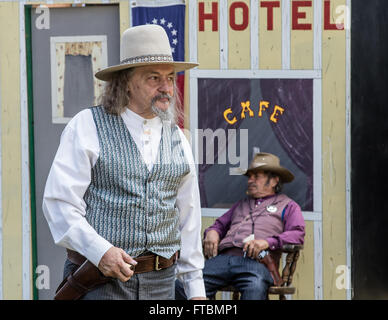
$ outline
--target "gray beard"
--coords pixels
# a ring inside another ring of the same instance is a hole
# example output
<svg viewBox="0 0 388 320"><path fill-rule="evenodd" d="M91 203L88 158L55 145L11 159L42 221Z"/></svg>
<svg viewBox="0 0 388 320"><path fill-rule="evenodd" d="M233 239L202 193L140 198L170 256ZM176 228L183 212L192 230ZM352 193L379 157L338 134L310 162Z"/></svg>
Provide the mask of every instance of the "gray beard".
<svg viewBox="0 0 388 320"><path fill-rule="evenodd" d="M175 109L175 98L168 95L163 94L156 97L151 101L151 108L154 113L163 121L170 121L172 125L175 124L175 116L176 118ZM161 98L168 98L169 100L169 107L164 111L155 106L155 102Z"/></svg>

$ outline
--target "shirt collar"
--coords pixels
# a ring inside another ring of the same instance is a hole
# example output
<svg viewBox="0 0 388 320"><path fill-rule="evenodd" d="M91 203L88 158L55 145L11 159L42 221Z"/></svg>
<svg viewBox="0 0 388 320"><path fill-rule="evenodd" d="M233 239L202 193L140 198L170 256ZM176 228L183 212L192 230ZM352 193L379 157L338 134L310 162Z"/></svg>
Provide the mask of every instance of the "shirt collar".
<svg viewBox="0 0 388 320"><path fill-rule="evenodd" d="M157 115L153 118L149 119L144 118L138 114L134 112L128 108L126 108L122 115L126 118L126 120L135 127L142 127L142 125L146 124L146 125L151 127L160 126L161 124L161 120Z"/></svg>
<svg viewBox="0 0 388 320"><path fill-rule="evenodd" d="M266 197L257 198L251 197L252 200L253 198L255 202L261 202L265 200L269 199L276 196L276 194L271 194L273 195L264 196Z"/></svg>

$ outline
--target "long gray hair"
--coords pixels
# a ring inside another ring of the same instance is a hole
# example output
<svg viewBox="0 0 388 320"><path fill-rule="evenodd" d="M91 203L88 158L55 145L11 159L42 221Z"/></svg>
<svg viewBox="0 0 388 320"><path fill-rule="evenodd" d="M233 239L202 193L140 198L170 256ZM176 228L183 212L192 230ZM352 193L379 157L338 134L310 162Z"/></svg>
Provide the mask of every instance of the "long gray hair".
<svg viewBox="0 0 388 320"><path fill-rule="evenodd" d="M99 104L103 106L106 112L112 114L119 115L126 110L129 105L131 94L129 91L128 84L132 77L134 72L135 68L129 68L115 73L110 80L105 83L104 91L99 98ZM184 118L184 114L182 110L182 98L175 81L174 82L174 95L170 101L170 105L171 111L174 116L173 123L180 123Z"/></svg>

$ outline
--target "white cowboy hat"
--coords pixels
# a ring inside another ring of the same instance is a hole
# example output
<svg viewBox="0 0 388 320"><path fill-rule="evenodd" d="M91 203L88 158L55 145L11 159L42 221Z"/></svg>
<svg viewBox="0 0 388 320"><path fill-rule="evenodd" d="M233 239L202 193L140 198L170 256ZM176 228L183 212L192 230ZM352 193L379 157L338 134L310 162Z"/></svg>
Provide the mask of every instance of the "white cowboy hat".
<svg viewBox="0 0 388 320"><path fill-rule="evenodd" d="M166 64L174 66L175 72L183 71L198 66L197 63L174 61L173 58L168 36L163 27L156 25L150 24L132 27L124 31L121 41L120 54L120 64L108 67L96 73L95 76L99 79L105 81L109 81L111 77L115 72L133 67L144 66L152 64Z"/></svg>

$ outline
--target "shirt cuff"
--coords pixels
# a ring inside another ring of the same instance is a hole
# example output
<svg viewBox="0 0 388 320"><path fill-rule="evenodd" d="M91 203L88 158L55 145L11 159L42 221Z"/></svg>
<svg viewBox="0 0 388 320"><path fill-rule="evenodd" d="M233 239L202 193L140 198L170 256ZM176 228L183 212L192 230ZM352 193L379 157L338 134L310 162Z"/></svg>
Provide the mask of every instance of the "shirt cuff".
<svg viewBox="0 0 388 320"><path fill-rule="evenodd" d="M210 228L209 226L206 230L205 228L204 234L204 238L205 238L208 232L212 230L216 231L219 235L221 239L221 232L218 228L210 226Z"/></svg>
<svg viewBox="0 0 388 320"><path fill-rule="evenodd" d="M100 261L103 256L113 245L109 242L100 236L96 238L94 242L89 245L85 252L85 257L90 261L97 267L98 267Z"/></svg>
<svg viewBox="0 0 388 320"><path fill-rule="evenodd" d="M189 300L195 297L206 297L206 293L203 279L192 279L194 280L187 281L185 282L184 287L185 293L186 295L188 300Z"/></svg>
<svg viewBox="0 0 388 320"><path fill-rule="evenodd" d="M266 241L268 242L269 246L268 250L275 250L279 248L279 244L277 239L270 237L272 238L267 238Z"/></svg>

